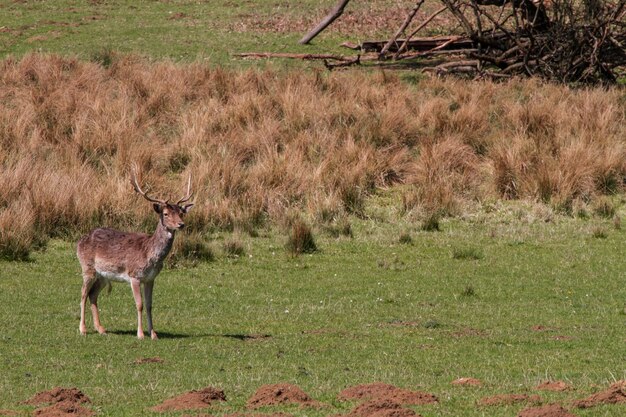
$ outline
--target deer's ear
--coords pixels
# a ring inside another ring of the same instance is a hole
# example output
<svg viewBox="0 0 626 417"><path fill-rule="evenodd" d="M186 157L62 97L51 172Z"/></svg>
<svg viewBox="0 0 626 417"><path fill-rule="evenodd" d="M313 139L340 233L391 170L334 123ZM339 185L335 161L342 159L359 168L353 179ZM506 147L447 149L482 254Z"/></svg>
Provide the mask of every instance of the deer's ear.
<svg viewBox="0 0 626 417"><path fill-rule="evenodd" d="M158 213L159 214L163 213L162 212L162 208L160 204L154 203L153 205L154 211Z"/></svg>
<svg viewBox="0 0 626 417"><path fill-rule="evenodd" d="M194 203L189 203L191 204L188 204L182 207L182 209L183 213L187 213L194 205Z"/></svg>

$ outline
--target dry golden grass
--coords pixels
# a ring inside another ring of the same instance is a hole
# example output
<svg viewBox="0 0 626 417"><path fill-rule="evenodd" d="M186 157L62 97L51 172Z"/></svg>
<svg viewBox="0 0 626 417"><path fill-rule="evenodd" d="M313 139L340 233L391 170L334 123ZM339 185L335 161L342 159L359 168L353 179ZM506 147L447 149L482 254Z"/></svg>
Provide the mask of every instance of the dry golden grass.
<svg viewBox="0 0 626 417"><path fill-rule="evenodd" d="M193 172L197 203L187 222L194 233L217 228L249 230L267 221L280 223L290 210L304 211L321 224L363 212L366 197L378 188L404 183L404 210L426 217L457 214L469 201L491 198L537 199L569 212L576 201L592 202L595 197L622 191L626 172L626 102L623 91L596 89L574 90L527 80L502 84L431 79L412 87L393 73L332 73L262 70L232 71L195 64L151 63L135 57L114 56L107 66L75 59L33 54L18 60L7 58L0 65L0 252L11 253L7 247L29 246L49 236L74 236L96 226L153 228L152 208L133 192L128 180L128 168L134 160L141 166L143 182L153 187L154 194L182 193L187 173Z"/></svg>
<svg viewBox="0 0 626 417"><path fill-rule="evenodd" d="M306 253L312 253L317 251L317 246L310 226L301 218L294 218L291 222L289 234L285 247L288 253L294 256L297 256Z"/></svg>

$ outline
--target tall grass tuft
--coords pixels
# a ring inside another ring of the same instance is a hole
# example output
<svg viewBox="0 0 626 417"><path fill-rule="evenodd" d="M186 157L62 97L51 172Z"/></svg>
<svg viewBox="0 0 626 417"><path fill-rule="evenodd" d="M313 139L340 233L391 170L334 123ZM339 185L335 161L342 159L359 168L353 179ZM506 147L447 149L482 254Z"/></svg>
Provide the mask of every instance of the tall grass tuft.
<svg viewBox="0 0 626 417"><path fill-rule="evenodd" d="M0 212L0 259L15 261L26 261L30 259L30 255L32 250L44 245L47 239L43 233L39 232L35 226L33 212L27 204L16 202L6 209Z"/></svg>
<svg viewBox="0 0 626 417"><path fill-rule="evenodd" d="M412 245L413 243L413 239L411 235L408 231L405 231L401 233L398 239L398 242L402 244L408 245Z"/></svg>
<svg viewBox="0 0 626 417"><path fill-rule="evenodd" d="M227 257L231 257L235 258L243 256L245 253L245 249L243 244L239 238L235 237L230 237L222 244L223 250Z"/></svg>
<svg viewBox="0 0 626 417"><path fill-rule="evenodd" d="M198 233L190 234L179 236L175 239L173 248L166 261L168 266L172 268L179 266L195 266L201 262L210 262L215 260L215 256L214 252L203 236Z"/></svg>
<svg viewBox="0 0 626 417"><path fill-rule="evenodd" d="M323 75L298 71L277 71L265 69L231 70L192 63L153 62L104 50L90 61L40 54L0 60L0 215L4 247L15 247L15 254L24 253L51 237L73 238L99 225L127 229L139 224L144 232L154 229L154 216L149 205L137 197L127 179L130 163L138 163L153 194L173 198L182 193L187 175L193 172L196 206L186 222L197 233L215 230L254 230L268 223L280 223L287 213L297 211L323 225L347 215L367 217L367 198L378 190L402 184L402 209L435 230L443 217L459 215L476 201L501 198L539 200L565 213L575 213L579 200L593 208L596 199L623 191L626 174L626 104L619 89L569 89L527 79L501 83L424 79L415 90L393 74L335 73ZM9 219L16 214L12 204L27 199L20 212L30 220L14 226Z"/></svg>
<svg viewBox="0 0 626 417"><path fill-rule="evenodd" d="M484 255L480 249L476 247L457 247L452 249L451 255L453 259L464 260L479 260L483 259Z"/></svg>
<svg viewBox="0 0 626 417"><path fill-rule="evenodd" d="M297 218L291 222L289 234L285 247L288 253L294 256L307 253L313 253L318 250L311 228L305 221L299 218Z"/></svg>
<svg viewBox="0 0 626 417"><path fill-rule="evenodd" d="M607 196L603 196L597 199L596 199L593 205L593 210L595 214L601 217L607 218L613 218L616 213L616 209L614 204Z"/></svg>

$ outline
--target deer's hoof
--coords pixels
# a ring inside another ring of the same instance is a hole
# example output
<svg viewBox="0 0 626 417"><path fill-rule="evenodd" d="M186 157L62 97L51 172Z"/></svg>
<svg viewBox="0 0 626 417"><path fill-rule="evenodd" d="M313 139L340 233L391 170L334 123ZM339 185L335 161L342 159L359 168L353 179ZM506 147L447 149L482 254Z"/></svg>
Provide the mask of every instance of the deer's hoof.
<svg viewBox="0 0 626 417"><path fill-rule="evenodd" d="M97 330L100 335L106 335L107 333L106 334L106 329L101 327L102 328L98 328Z"/></svg>
<svg viewBox="0 0 626 417"><path fill-rule="evenodd" d="M86 328L82 326L81 327L80 325L79 330L81 336L85 336L87 333Z"/></svg>
<svg viewBox="0 0 626 417"><path fill-rule="evenodd" d="M152 331L151 334L151 339L154 340L158 340L158 337L156 332L154 331Z"/></svg>
<svg viewBox="0 0 626 417"><path fill-rule="evenodd" d="M138 339L142 340L144 339L144 335L142 331L141 334L139 331L137 334Z"/></svg>

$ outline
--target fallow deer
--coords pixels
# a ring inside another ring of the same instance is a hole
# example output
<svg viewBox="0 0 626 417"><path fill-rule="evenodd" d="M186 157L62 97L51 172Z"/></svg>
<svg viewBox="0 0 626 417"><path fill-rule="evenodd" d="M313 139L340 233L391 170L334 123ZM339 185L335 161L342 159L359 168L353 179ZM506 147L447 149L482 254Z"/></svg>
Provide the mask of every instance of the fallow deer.
<svg viewBox="0 0 626 417"><path fill-rule="evenodd" d="M130 283L137 310L137 337L143 340L142 312L143 308L141 288L142 284L145 298L148 331L152 339L157 339L157 335L153 328L152 315L152 300L154 281L162 268L164 260L172 247L176 231L184 227L183 217L192 207L194 203L184 204L192 198L191 185L191 174L189 177L186 195L175 203L153 198L141 189L137 181L136 169L134 166L131 170L131 182L135 191L152 203L155 211L159 216L159 221L155 231L152 235L141 233L127 233L108 228L97 228L81 238L77 246L77 254L82 270L83 281L80 308L80 321L79 330L82 335L86 335L85 314L86 300L89 296L95 330L104 335L106 331L100 322L97 301L98 295L104 287L110 286L112 281Z"/></svg>

